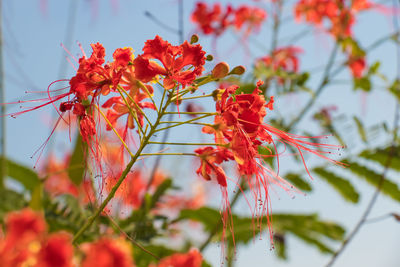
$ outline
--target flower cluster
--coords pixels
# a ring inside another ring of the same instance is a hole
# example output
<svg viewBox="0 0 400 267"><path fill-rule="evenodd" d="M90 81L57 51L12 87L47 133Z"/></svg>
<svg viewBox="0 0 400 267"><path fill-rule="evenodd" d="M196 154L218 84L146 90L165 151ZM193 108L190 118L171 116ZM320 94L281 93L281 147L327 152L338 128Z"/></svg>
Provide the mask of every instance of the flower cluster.
<svg viewBox="0 0 400 267"><path fill-rule="evenodd" d="M231 5L227 5L225 9L221 7L221 3L215 3L212 7L207 5L205 2L198 2L195 9L192 14L191 19L198 27L202 34L218 36L225 32L228 28L233 27L238 31L243 30L246 37L251 31L259 29L262 23L266 18L267 14L263 9L256 7L251 7L247 5L242 5L235 9Z"/></svg>
<svg viewBox="0 0 400 267"><path fill-rule="evenodd" d="M256 67L263 67L270 68L275 72L280 70L291 73L297 73L299 68L299 62L298 55L304 51L300 47L292 46L286 46L288 47L283 47L275 49L271 54L260 58L256 62ZM278 80L280 84L283 84L284 80L281 76Z"/></svg>
<svg viewBox="0 0 400 267"><path fill-rule="evenodd" d="M135 265L132 256L132 248L130 244L122 238L115 238L103 237L96 241L82 244L79 249L73 247L71 235L65 232L48 233L46 222L40 214L36 213L29 209L25 209L17 212L13 212L8 214L5 222L6 226L6 233L4 237L0 237L0 265L20 267L24 266L41 267L73 267L77 266L86 267L134 267ZM186 253L177 253L161 259L158 264L150 264L149 267L200 267L202 264L202 256L197 250L193 249Z"/></svg>
<svg viewBox="0 0 400 267"><path fill-rule="evenodd" d="M318 26L322 26L324 20L329 21L331 26L328 31L337 39L341 39L352 35L352 27L355 21L355 16L358 12L369 9L373 6L368 0L363 0L349 1L349 5L345 0L300 0L296 5L294 10L296 19L301 21L302 17L308 23Z"/></svg>
<svg viewBox="0 0 400 267"><path fill-rule="evenodd" d="M71 112L77 116L80 134L84 143L88 144L94 158L94 169L100 172L101 182L96 183L100 188L96 191L94 178L88 181L91 185L91 197L102 202L95 214L78 232L74 237L74 243L100 214L110 214L114 197L118 202L118 206L131 211L141 208L148 193L154 194L166 178L157 174L148 181L144 179L143 171L130 171L136 162L149 156L172 155L181 155L195 156L200 159L200 165L196 172L207 180L216 180L222 190L224 207L223 219L225 232L229 209L227 187L229 178L224 171L222 163L227 162L234 164L241 178L234 182L239 185L242 178L253 196L255 203L251 213L261 218L269 213L269 188L274 183L288 191L291 185L273 171L264 161L267 157L278 157L275 141L291 146L296 150L307 168L302 153L307 152L339 164L326 156L326 149L337 149L339 146L308 142L308 137L290 134L273 127L264 121L268 110L273 111L274 97L266 99L260 88L264 84L260 80L251 93L239 93L239 85L232 85L216 90L212 94L187 97L186 94L197 93L199 87L208 83L223 79L230 75L241 75L246 70L240 65L230 71L228 63L223 62L217 63L209 74L202 75L205 69L206 53L199 44L185 42L175 46L158 36L153 39L145 42L142 54L134 56L131 48L119 48L114 51L112 62L105 62L105 49L100 43L92 44L92 53L90 57L83 56L78 60L79 65L76 75L69 80L69 91L52 98L51 94L59 90L48 91L48 101L34 109L61 101L59 108L60 119L64 119L64 113ZM202 143L168 142L156 142L157 133L183 124L204 126L202 132L214 135L214 142L205 144L191 153L145 153L144 149L152 144L179 145L202 145ZM298 68L297 55L301 50L294 47L279 48L261 61L275 69L296 72ZM206 112L193 105L183 113L193 117L187 121L175 121L165 120L165 115L181 112L167 111L170 104L202 99L208 97L214 97L216 109ZM159 214L180 202L179 208L195 208L201 206L203 194L195 194L199 201L181 196L164 196L164 205L154 205L151 212ZM79 194L82 185L73 185L67 181L65 175L52 175L46 182L47 189L56 191L54 195L62 193ZM229 24L241 29L246 25L258 25L261 21L250 17L259 13L244 6L232 11L236 18ZM118 146L110 146L106 139L108 134L99 134L103 121L106 125L105 130L117 138ZM58 188L53 177L61 177L65 189ZM163 93L153 98L154 91L153 86L157 86ZM213 125L199 121L207 118L214 118ZM137 126L135 138L130 138L130 132ZM123 117L127 117L126 122L121 123ZM54 164L54 170L62 168ZM148 116L150 110L154 116ZM68 96L67 102L62 100Z"/></svg>
<svg viewBox="0 0 400 267"><path fill-rule="evenodd" d="M195 150L202 163L196 172L207 180L216 180L222 189L226 187L228 178L220 164L226 161L233 161L240 175L245 179L248 186L252 192L255 203L253 211L257 216L268 215L269 188L271 184L276 184L286 190L292 186L262 162L267 157L278 157L278 151L275 155L269 147L270 144L276 149L274 138L286 145L293 146L298 152L304 163L305 168L308 172L303 156L303 152L308 152L328 160L336 164L342 164L329 158L325 154L330 152L325 149L336 149L340 146L318 143L307 142L307 137L293 135L277 129L265 123L264 120L268 110L273 110L274 99L272 95L267 102L259 87L264 83L260 80L252 93L237 93L239 87L235 85L217 91L216 110L214 125L204 127L203 132L214 135L216 148L208 146ZM264 203L261 210L256 211L260 203ZM260 148L267 150L267 154L260 153Z"/></svg>

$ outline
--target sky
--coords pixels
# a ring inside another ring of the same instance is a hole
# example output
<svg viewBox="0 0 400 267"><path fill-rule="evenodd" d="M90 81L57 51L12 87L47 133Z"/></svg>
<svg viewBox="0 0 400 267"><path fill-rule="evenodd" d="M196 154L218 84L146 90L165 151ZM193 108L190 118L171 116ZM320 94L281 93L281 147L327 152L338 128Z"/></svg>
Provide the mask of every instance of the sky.
<svg viewBox="0 0 400 267"><path fill-rule="evenodd" d="M80 53L77 42L81 43L86 52L90 53L90 43L100 42L104 45L109 60L115 48L131 46L139 54L145 41L158 34L173 44L178 44L179 37L175 31L178 27L178 0L155 0L149 1L127 0L100 0L96 1L82 0L59 1L55 0L2 0L2 15L6 102L29 98L25 91L45 90L52 81L71 78L75 71L65 58L66 53L60 44L64 44L74 56ZM364 210L373 192L373 188L356 178L350 178L361 194L361 201L356 205L348 204L323 182L315 178L312 182L314 192L306 196L298 195L294 199L283 192L272 196L273 212L319 213L322 219L339 221L348 229L352 229ZM398 250L400 246L400 226L394 220L388 219L377 223L366 224L337 261L336 266L362 266L366 267L381 266L396 267L400 261ZM364 118L368 126L385 121L391 126L395 102L378 85L369 96L351 90L351 81L348 71L344 70L338 78L338 82L326 89L315 106L314 111L326 105L336 105L339 113L354 114ZM34 166L35 160L30 157L40 146L50 133L54 111L50 107L40 111L23 114L15 119L7 118L7 156L28 166ZM324 266L329 260L329 255L322 255L315 248L305 245L294 237L288 239L288 261L278 260L270 250L268 239L266 235L262 240L255 240L253 244L238 250L236 266L309 266ZM251 56L245 54L245 46L239 42L234 32L228 32L218 39L216 49L211 37L200 36L200 42L209 53L217 52L215 56L233 66L241 64L250 67L253 59L267 54L271 39L271 17L259 33L250 37L247 44ZM326 62L332 46L331 38L318 29L294 41L306 51L301 56L301 70L314 70L315 76L308 84L310 88L315 89L321 74L319 70ZM355 26L355 34L365 48L377 39L393 31L391 17L378 9L361 14ZM378 60L382 62L381 71L391 79L396 76L395 49L394 43L388 43L376 49L368 57L368 64ZM276 111L283 115L294 116L307 98L303 93L276 99ZM399 204L381 195L370 216L375 217L399 210ZM289 7L294 1L290 0L286 13L289 21L281 29L280 36L284 41L305 29L294 21ZM188 40L196 27L188 21L196 1L184 0L184 37ZM220 265L220 248L214 243L205 253L205 258L216 267ZM357 133L350 129L346 136L356 151L362 147L354 141ZM312 124L309 115L297 128L319 131ZM68 142L57 142L54 147L60 152L68 146ZM248 208L244 202L235 208L244 214ZM17 105L11 105L6 107L11 113L19 110ZM163 26L145 15L146 11L150 12ZM188 132L180 132L173 136L182 139ZM232 0L232 4L236 6L246 1ZM387 141L377 136L377 145ZM398 180L398 174L392 174Z"/></svg>

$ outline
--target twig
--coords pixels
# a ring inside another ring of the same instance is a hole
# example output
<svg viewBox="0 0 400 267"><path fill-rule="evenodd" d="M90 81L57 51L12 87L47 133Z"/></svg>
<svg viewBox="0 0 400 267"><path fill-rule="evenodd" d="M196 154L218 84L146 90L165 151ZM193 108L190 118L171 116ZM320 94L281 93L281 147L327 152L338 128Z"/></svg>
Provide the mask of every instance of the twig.
<svg viewBox="0 0 400 267"><path fill-rule="evenodd" d="M132 238L125 232L121 229L117 223L110 217L112 216L107 215L108 218L115 228L128 239L136 246L142 250L146 253L150 255L156 259L157 260L161 259L153 253L148 250L145 248L138 242Z"/></svg>
<svg viewBox="0 0 400 267"><path fill-rule="evenodd" d="M397 138L397 132L399 128L399 117L400 103L396 100L396 106L395 110L394 123L393 137L391 146L390 150L384 169L382 173L378 184L375 191L370 200L364 212L356 225L349 235L342 243L340 247L333 255L331 259L326 266L329 267L333 265L339 256L359 231L363 225L367 222L367 218L375 204L380 193L393 158L395 151L396 144ZM396 50L397 54L397 76L400 77L400 52L398 46ZM393 21L397 31L399 30L398 22L396 17L394 17Z"/></svg>
<svg viewBox="0 0 400 267"><path fill-rule="evenodd" d="M0 109L0 121L1 119L0 125L1 129L0 130L0 146L1 152L0 150L1 156L0 163L1 167L0 178L0 189L4 188L4 179L6 175L7 171L6 157L5 140L6 138L5 133L6 135L5 126L6 128L5 121L5 113L6 115L5 105L2 105ZM2 20L3 19L2 12L2 1L0 0L0 103L4 103L4 81L3 58L3 46L2 25L3 27Z"/></svg>

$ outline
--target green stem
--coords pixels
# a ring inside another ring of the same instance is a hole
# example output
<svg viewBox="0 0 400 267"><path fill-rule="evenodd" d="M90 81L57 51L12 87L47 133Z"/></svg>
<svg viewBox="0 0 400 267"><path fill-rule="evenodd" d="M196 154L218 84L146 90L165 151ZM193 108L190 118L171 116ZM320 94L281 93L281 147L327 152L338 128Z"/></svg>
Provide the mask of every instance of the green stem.
<svg viewBox="0 0 400 267"><path fill-rule="evenodd" d="M88 218L88 219L85 223L78 231L75 235L73 239L73 243L77 244L77 241L82 234L90 227L114 196L116 192L126 177L133 165L141 155L141 153L145 147L148 143L150 139L156 131L156 127L158 126L161 119L170 103L170 99L169 99L159 114L156 121L150 130L148 134L143 138L141 143L137 151L134 156L133 156L115 184L110 191L107 197L101 204L94 214Z"/></svg>
<svg viewBox="0 0 400 267"><path fill-rule="evenodd" d="M139 81L137 82L140 87L144 90L145 90L152 102L156 109L157 113L159 112L158 108L151 94L148 90L147 87L141 82Z"/></svg>
<svg viewBox="0 0 400 267"><path fill-rule="evenodd" d="M208 94L206 95L196 96L184 98L180 99L183 101L184 100L189 100L193 99L204 98L209 97L214 95L212 94Z"/></svg>
<svg viewBox="0 0 400 267"><path fill-rule="evenodd" d="M193 153L142 153L141 156L155 156L164 155L181 156L197 156L197 154Z"/></svg>
<svg viewBox="0 0 400 267"><path fill-rule="evenodd" d="M337 43L336 42L335 46L332 51L328 62L324 71L323 77L318 87L313 96L300 112L298 116L290 122L287 128L291 129L301 121L301 120L307 112L315 102L326 86L330 81L330 71L332 67L339 48Z"/></svg>
<svg viewBox="0 0 400 267"><path fill-rule="evenodd" d="M4 180L7 172L6 155L6 151L5 144L6 146L5 138L6 140L5 121L5 116L6 110L5 105L2 105L0 109L0 132L1 130L0 137L0 144L1 152L0 150L1 155L0 162L0 189L4 188ZM2 1L0 0L0 103L4 103L4 81L3 58L3 43L2 28L3 24L2 22L3 18L2 13Z"/></svg>
<svg viewBox="0 0 400 267"><path fill-rule="evenodd" d="M204 146L219 146L226 147L229 145L225 144L207 143L184 143L166 142L157 142L149 141L148 144L158 144L175 145L187 145L192 146L190 145L199 146L197 145Z"/></svg>
<svg viewBox="0 0 400 267"><path fill-rule="evenodd" d="M215 125L207 123L195 122L187 122L187 124L199 125L212 127ZM161 121L160 124L164 124L179 123L178 121Z"/></svg>
<svg viewBox="0 0 400 267"><path fill-rule="evenodd" d="M191 120L186 121L178 123L174 125L172 125L162 128L156 130L155 132L157 132L167 129L179 126L184 124L189 123L193 121L198 120L214 115L215 114L210 114L208 115L204 115L197 118L195 118Z"/></svg>
<svg viewBox="0 0 400 267"><path fill-rule="evenodd" d="M107 197L93 215L89 217L87 221L85 223L78 231L75 235L72 241L76 245L77 241L82 234L90 227L114 196L117 190L129 172L131 168L140 154L141 153L136 153L134 157L132 157L130 161L120 176L117 182L113 187Z"/></svg>
<svg viewBox="0 0 400 267"><path fill-rule="evenodd" d="M212 115L217 115L217 114L215 111L214 113L210 112L166 112L166 114L182 114L197 115L205 115L203 114Z"/></svg>
<svg viewBox="0 0 400 267"><path fill-rule="evenodd" d="M132 238L120 228L118 224L109 216L107 216L110 221L115 228L129 240L137 247L146 253L150 255L156 259L157 260L161 259L160 258L150 251L148 250L142 245L138 242Z"/></svg>
<svg viewBox="0 0 400 267"><path fill-rule="evenodd" d="M124 102L129 111L131 116L133 117L136 122L136 123L138 126L138 128L143 135L145 134L142 127L139 122L137 115L138 114L134 111L133 110L127 101L125 97L119 87L118 89L117 87L118 91L123 99ZM141 135L140 138L141 140Z"/></svg>

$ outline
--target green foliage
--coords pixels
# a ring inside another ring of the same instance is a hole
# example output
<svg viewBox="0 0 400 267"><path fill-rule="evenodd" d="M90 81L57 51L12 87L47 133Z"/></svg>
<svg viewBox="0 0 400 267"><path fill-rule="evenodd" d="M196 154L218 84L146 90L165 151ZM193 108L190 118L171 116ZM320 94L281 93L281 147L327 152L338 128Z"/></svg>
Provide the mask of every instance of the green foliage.
<svg viewBox="0 0 400 267"><path fill-rule="evenodd" d="M394 170L399 171L400 171L400 147L396 145L393 149L390 147L374 149L375 150L365 150L360 153L359 156L366 159L377 162L378 163L384 167L389 167ZM389 157L391 157L390 162L390 166L385 166L389 163L388 161Z"/></svg>
<svg viewBox="0 0 400 267"><path fill-rule="evenodd" d="M323 168L314 168L312 171L318 175L319 177L327 182L346 200L355 203L357 203L359 199L359 194L351 183L347 180L339 176L332 172L330 172Z"/></svg>
<svg viewBox="0 0 400 267"><path fill-rule="evenodd" d="M134 210L130 216L118 222L118 224L122 230L128 234L131 237L137 240L148 242L153 238L159 235L158 230L155 228L154 223L155 220L161 220L165 222L166 218L161 216L154 216L149 211L156 207L156 204L159 203L160 198L172 187L172 179L166 179L159 185L153 195L147 194L144 199L144 203L140 209Z"/></svg>
<svg viewBox="0 0 400 267"><path fill-rule="evenodd" d="M17 181L23 185L25 189L32 193L33 190L40 184L40 180L37 174L31 169L20 164L9 159L6 159L6 163L7 173L8 176L16 181ZM1 169L1 164L0 167Z"/></svg>
<svg viewBox="0 0 400 267"><path fill-rule="evenodd" d="M151 255L140 249L134 247L133 252L136 266L147 266L151 263L156 263L156 259ZM166 257L171 255L175 253L177 253L178 252L174 250L161 245L148 245L144 246L144 248L149 251L150 251L155 255L160 258Z"/></svg>
<svg viewBox="0 0 400 267"><path fill-rule="evenodd" d="M400 80L396 79L390 86L389 88L389 92L390 92L396 97L399 102L400 100Z"/></svg>
<svg viewBox="0 0 400 267"><path fill-rule="evenodd" d="M326 244L326 240L339 241L343 239L345 231L343 227L335 223L326 221L321 221L316 214L307 215L299 214L272 214L272 218L274 233L278 241L280 247L278 253L280 258L286 258L286 242L281 240L285 240L286 234L290 234L294 235L307 243L316 247L323 252L333 252L331 248ZM219 211L215 209L206 207L195 210L183 210L180 215L179 220L194 220L202 223L207 232L217 232L216 239L221 241L222 230L221 219L221 215ZM256 220L250 217L243 217L232 214L232 222L234 233L234 238L236 245L247 244L261 233L259 232L260 228L256 226ZM232 242L233 238L230 231L226 231L225 236L227 242ZM263 217L262 220L266 225L267 218ZM261 227L263 233L269 228Z"/></svg>
<svg viewBox="0 0 400 267"><path fill-rule="evenodd" d="M44 208L45 218L49 226L49 231L52 232L63 230L67 231L73 234L75 234L91 215L93 211L86 208L83 208L79 201L74 196L68 195L62 195L55 199L51 199L46 197L44 201ZM99 237L99 223L95 222L88 230L84 232L78 243L94 240Z"/></svg>
<svg viewBox="0 0 400 267"><path fill-rule="evenodd" d="M359 135L361 139L364 143L367 143L367 138L366 131L364 127L362 122L355 116L353 116L354 121L356 124Z"/></svg>
<svg viewBox="0 0 400 267"><path fill-rule="evenodd" d="M41 210L43 205L43 185L44 184L40 183L34 189L32 193L30 203L29 201L29 206L34 210Z"/></svg>
<svg viewBox="0 0 400 267"><path fill-rule="evenodd" d="M84 177L85 165L85 159L84 155L87 153L85 151L87 146L86 143L82 142L82 138L80 134L78 134L77 138L76 138L74 150L70 159L68 170L68 175L71 181L76 185L80 185L82 182Z"/></svg>
<svg viewBox="0 0 400 267"><path fill-rule="evenodd" d="M24 197L24 196L14 191L6 189L0 189L0 221L3 222L4 220L5 215L9 212L22 209L22 208L26 207L28 203L27 202Z"/></svg>
<svg viewBox="0 0 400 267"><path fill-rule="evenodd" d="M397 201L400 201L400 190L397 184L391 181L387 178L386 176L382 183L382 174L378 173L375 171L365 166L363 166L353 161L344 160L343 162L349 165L348 170L357 175L357 177L362 178L370 184L376 187L380 186L381 192L386 195Z"/></svg>
<svg viewBox="0 0 400 267"><path fill-rule="evenodd" d="M287 180L294 185L297 189L308 192L312 191L312 189L311 185L302 178L301 175L294 173L290 173L285 175L284 176L285 180Z"/></svg>

